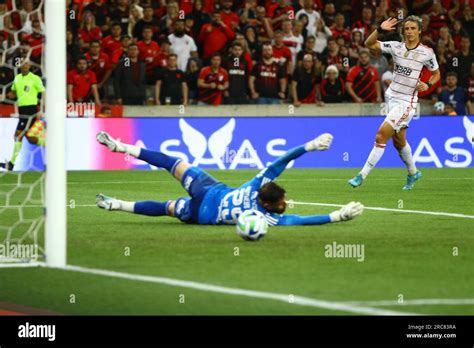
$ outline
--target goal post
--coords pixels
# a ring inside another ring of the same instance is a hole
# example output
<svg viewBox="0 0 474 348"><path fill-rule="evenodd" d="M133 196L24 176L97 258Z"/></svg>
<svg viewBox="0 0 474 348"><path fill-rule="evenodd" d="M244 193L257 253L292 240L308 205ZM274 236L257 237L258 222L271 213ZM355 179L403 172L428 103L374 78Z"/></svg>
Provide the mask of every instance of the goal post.
<svg viewBox="0 0 474 348"><path fill-rule="evenodd" d="M45 202L46 210L45 233L45 249L46 265L50 267L66 267L66 230L67 226L66 219L66 192L65 141L66 95L66 0L45 0L45 46L46 92L45 115L47 124L46 135L46 162Z"/></svg>

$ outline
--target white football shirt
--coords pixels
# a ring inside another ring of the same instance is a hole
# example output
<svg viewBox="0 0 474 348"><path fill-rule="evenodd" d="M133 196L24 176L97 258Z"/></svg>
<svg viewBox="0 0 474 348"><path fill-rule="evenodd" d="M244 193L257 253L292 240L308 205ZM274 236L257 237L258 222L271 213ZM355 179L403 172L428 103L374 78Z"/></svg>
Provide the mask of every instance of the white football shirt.
<svg viewBox="0 0 474 348"><path fill-rule="evenodd" d="M412 103L416 103L418 99L418 91L415 89L420 78L423 67L427 67L431 72L439 69L435 53L431 48L420 43L419 45L412 49L407 49L404 42L391 41L383 42L379 41L383 53L388 53L392 55L394 63L393 76L392 82L386 92L387 96L407 102Z"/></svg>
<svg viewBox="0 0 474 348"><path fill-rule="evenodd" d="M191 55L191 52L197 51L197 48L193 38L186 34L182 37L178 37L172 34L167 37L171 44L171 51L177 55L177 61L178 69L183 70L181 71L186 71L186 66Z"/></svg>

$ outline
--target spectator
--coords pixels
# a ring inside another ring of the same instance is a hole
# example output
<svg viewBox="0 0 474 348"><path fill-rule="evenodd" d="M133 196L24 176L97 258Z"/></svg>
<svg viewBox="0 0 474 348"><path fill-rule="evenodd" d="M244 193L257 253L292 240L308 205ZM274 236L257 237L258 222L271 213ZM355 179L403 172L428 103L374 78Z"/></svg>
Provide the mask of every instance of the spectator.
<svg viewBox="0 0 474 348"><path fill-rule="evenodd" d="M133 30L135 26L143 17L143 8L139 6L137 5L139 4L132 4L130 7L130 13L128 26L127 30L127 34L133 36Z"/></svg>
<svg viewBox="0 0 474 348"><path fill-rule="evenodd" d="M81 54L79 44L73 33L70 29L67 29L66 35L67 55L67 69L68 71L72 69L74 64L80 56Z"/></svg>
<svg viewBox="0 0 474 348"><path fill-rule="evenodd" d="M252 70L254 62L253 63L252 57L252 53L249 48L249 46L245 38L242 34L238 33L236 35L236 42L240 43L243 49L243 58L247 61L247 65L248 73L250 74Z"/></svg>
<svg viewBox="0 0 474 348"><path fill-rule="evenodd" d="M294 17L294 11L293 6L290 5L288 0L277 0L276 3L268 8L268 14L271 18L271 24L274 30L279 30L282 28L282 24L284 20L293 19Z"/></svg>
<svg viewBox="0 0 474 348"><path fill-rule="evenodd" d="M346 93L343 79L339 75L338 69L335 65L331 65L327 67L325 75L323 80L321 81L320 90L322 101L325 103L341 103L346 100L345 95Z"/></svg>
<svg viewBox="0 0 474 348"><path fill-rule="evenodd" d="M335 20L336 10L334 3L330 2L326 3L325 3L323 12L322 16L322 20L323 18L325 24L329 27L332 26Z"/></svg>
<svg viewBox="0 0 474 348"><path fill-rule="evenodd" d="M370 65L370 58L368 49L360 50L359 59L359 64L351 68L348 73L346 80L346 88L353 101L357 103L370 102L382 102L381 93L381 87L379 81L379 75L376 68Z"/></svg>
<svg viewBox="0 0 474 348"><path fill-rule="evenodd" d="M102 32L100 27L96 26L95 18L91 11L85 11L81 21L79 32L79 41L81 49L85 50L89 48L89 45L92 40L102 40Z"/></svg>
<svg viewBox="0 0 474 348"><path fill-rule="evenodd" d="M143 40L136 42L139 50L139 59L145 62L146 67L147 81L147 85L154 85L155 83L153 76L154 67L157 65L157 58L160 51L160 47L156 41L153 41L153 29L150 27L145 27L142 34L143 36Z"/></svg>
<svg viewBox="0 0 474 348"><path fill-rule="evenodd" d="M193 38L197 38L203 25L211 22L211 18L209 14L205 12L203 12L203 4L202 0L195 0L193 4L193 9L188 18L194 19L193 20L194 24L192 30L193 34Z"/></svg>
<svg viewBox="0 0 474 348"><path fill-rule="evenodd" d="M280 104L285 97L286 94L287 80L285 71L283 67L275 62L273 58L273 50L272 46L268 44L264 44L262 50L262 60L253 67L252 73L249 79L249 87L251 94L251 98L256 101L257 104Z"/></svg>
<svg viewBox="0 0 474 348"><path fill-rule="evenodd" d="M239 9L237 13L238 13L241 25L242 26L251 25L255 26L256 24L256 15L257 1L255 0L245 0L243 8Z"/></svg>
<svg viewBox="0 0 474 348"><path fill-rule="evenodd" d="M189 101L190 104L195 104L198 97L198 79L200 70L199 61L197 58L190 58L187 65L186 70L186 76L185 74L186 82L188 87Z"/></svg>
<svg viewBox="0 0 474 348"><path fill-rule="evenodd" d="M76 69L69 71L67 75L67 85L68 103L75 103L79 102L84 103L94 101L98 107L101 105L97 87L96 74L87 68L87 61L85 57L78 58L76 65Z"/></svg>
<svg viewBox="0 0 474 348"><path fill-rule="evenodd" d="M467 106L467 110L469 115L474 115L474 61L471 65L471 69L469 79L468 77L467 90L467 99L468 97Z"/></svg>
<svg viewBox="0 0 474 348"><path fill-rule="evenodd" d="M129 8L129 0L116 0L116 6L112 7L110 14L110 17L120 25L123 33L127 33L129 24L130 17Z"/></svg>
<svg viewBox="0 0 474 348"><path fill-rule="evenodd" d="M175 2L169 2L166 6L166 15L161 19L160 24L160 30L162 34L168 35L170 34L169 29L173 27L175 21L179 19L179 7L177 3Z"/></svg>
<svg viewBox="0 0 474 348"><path fill-rule="evenodd" d="M229 80L227 71L221 67L221 56L215 52L211 58L211 65L201 69L198 80L199 94L198 101L198 105L221 105L223 98L223 92L229 88Z"/></svg>
<svg viewBox="0 0 474 348"><path fill-rule="evenodd" d="M111 29L111 35L106 36L102 41L102 51L110 57L112 57L115 51L116 50L121 48L122 46L121 40L122 28L120 24L118 23L113 23Z"/></svg>
<svg viewBox="0 0 474 348"><path fill-rule="evenodd" d="M345 18L343 14L341 13L337 13L335 17L334 23L332 27L331 28L332 33L332 37L336 39L339 37L343 37L346 43L351 41L351 33L347 28L345 24Z"/></svg>
<svg viewBox="0 0 474 348"><path fill-rule="evenodd" d="M316 42L315 51L318 53L322 53L327 46L327 40L332 36L332 32L325 24L324 20L321 18L316 21L315 26L309 30L308 29L308 34L315 37L316 38Z"/></svg>
<svg viewBox="0 0 474 348"><path fill-rule="evenodd" d="M459 51L461 47L461 43L462 37L467 36L467 32L463 29L462 24L460 20L456 20L453 22L452 37L454 41L455 51Z"/></svg>
<svg viewBox="0 0 474 348"><path fill-rule="evenodd" d="M349 50L350 54L351 57L354 58L358 59L359 53L360 50L364 48L364 33L362 29L357 29L357 28L352 31L351 38L351 46Z"/></svg>
<svg viewBox="0 0 474 348"><path fill-rule="evenodd" d="M169 55L172 53L171 50L171 45L168 40L163 40L161 43L160 51L158 55L155 60L156 64L156 69L159 69L158 70L163 67L167 67L168 59Z"/></svg>
<svg viewBox="0 0 474 348"><path fill-rule="evenodd" d="M104 96L104 92L105 92L103 88L105 84L109 79L111 75L112 69L112 65L108 56L100 51L100 40L94 40L90 42L90 47L89 52L84 55L87 61L89 69L95 73L97 82L97 87L99 91L101 96Z"/></svg>
<svg viewBox="0 0 474 348"><path fill-rule="evenodd" d="M143 29L146 27L151 27L153 30L153 40L157 41L159 32L159 24L160 24L158 19L154 17L154 11L152 7L148 5L144 7L143 12L143 16L135 25L133 29L133 35L138 41L143 40Z"/></svg>
<svg viewBox="0 0 474 348"><path fill-rule="evenodd" d="M302 35L296 36L293 33L293 26L292 21L288 20L284 20L282 24L283 38L283 44L290 49L292 56L292 65L294 66L296 63L296 54L300 51L304 41Z"/></svg>
<svg viewBox="0 0 474 348"><path fill-rule="evenodd" d="M447 67L447 71L453 71L457 73L457 76L463 77L463 80L460 81L461 85L465 85L465 79L470 73L470 68L474 60L474 55L471 51L471 42L469 37L463 37L461 41L461 49L459 53L452 60L451 58L450 63Z"/></svg>
<svg viewBox="0 0 474 348"><path fill-rule="evenodd" d="M255 31L257 35L255 36L256 42L260 41L262 43L270 42L273 37L273 27L270 19L266 13L266 9L262 6L258 6L256 9L256 15L257 17ZM249 26L246 26L246 36L248 41L247 33ZM250 45L250 40L249 43Z"/></svg>
<svg viewBox="0 0 474 348"><path fill-rule="evenodd" d="M199 36L199 40L204 47L203 50L203 59L204 61L208 60L214 53L218 53L224 50L226 45L229 40L233 40L235 38L235 34L233 30L222 21L221 16L219 12L214 12L212 16L212 21L208 24L204 24L201 29Z"/></svg>
<svg viewBox="0 0 474 348"><path fill-rule="evenodd" d="M313 60L314 60L318 59L318 55L316 51L315 50L315 38L312 36L308 36L306 39L305 44L305 48L299 52L298 51L297 58L297 64L299 65L301 64L303 59L306 54L310 54L313 56Z"/></svg>
<svg viewBox="0 0 474 348"><path fill-rule="evenodd" d="M84 12L90 11L94 15L96 24L98 26L101 28L102 32L105 32L109 30L110 19L109 14L109 8L108 4L106 4L104 0L95 0L84 8Z"/></svg>
<svg viewBox="0 0 474 348"><path fill-rule="evenodd" d="M294 106L299 106L302 104L309 104L316 103L320 106L320 102L317 99L317 89L319 82L316 72L315 62L312 54L306 54L303 58L302 65L296 68L291 83L291 92Z"/></svg>
<svg viewBox="0 0 474 348"><path fill-rule="evenodd" d="M178 56L178 69L185 71L188 61L189 57L197 57L198 54L196 45L193 38L186 34L185 33L185 25L183 20L176 21L173 34L168 35L168 39L171 44L171 51Z"/></svg>
<svg viewBox="0 0 474 348"><path fill-rule="evenodd" d="M473 15L471 6L465 6L463 9L462 13L461 22L463 27L468 33L469 37L470 37L472 41L474 37L474 15Z"/></svg>
<svg viewBox="0 0 474 348"><path fill-rule="evenodd" d="M281 31L276 31L275 33L273 49L273 61L277 63L283 67L288 74L292 73L293 69L292 58L292 54L290 49L284 45L283 32Z"/></svg>
<svg viewBox="0 0 474 348"><path fill-rule="evenodd" d="M248 104L247 91L249 71L248 63L243 56L244 50L242 45L238 42L234 42L231 49L231 53L225 61L223 67L227 70L229 77L229 88L225 93L226 97L225 100L226 104Z"/></svg>
<svg viewBox="0 0 474 348"><path fill-rule="evenodd" d="M260 48L260 44L258 35L257 34L256 28L251 26L248 26L244 28L244 38L247 44L250 55L255 59Z"/></svg>
<svg viewBox="0 0 474 348"><path fill-rule="evenodd" d="M124 35L121 39L121 46L113 52L113 53L110 57L111 63L114 70L116 66L123 58L127 57L128 48L132 41L131 37L127 35Z"/></svg>
<svg viewBox="0 0 474 348"><path fill-rule="evenodd" d="M168 56L167 67L162 69L158 74L155 87L155 101L157 105L188 105L188 89L186 84L185 73L177 68L177 63L178 59L177 55L173 53Z"/></svg>
<svg viewBox="0 0 474 348"><path fill-rule="evenodd" d="M446 103L444 109L444 115L453 116L459 115L456 112L454 107L452 103Z"/></svg>
<svg viewBox="0 0 474 348"><path fill-rule="evenodd" d="M352 25L352 29L358 28L364 30L364 37L367 37L371 32L370 30L373 23L373 11L372 7L368 6L364 6L362 10L362 19L358 20Z"/></svg>
<svg viewBox="0 0 474 348"><path fill-rule="evenodd" d="M454 40L453 40L451 35L447 26L444 26L439 29L439 33L438 46L439 44L443 44L447 47L448 51L448 54L454 54L456 50Z"/></svg>
<svg viewBox="0 0 474 348"><path fill-rule="evenodd" d="M458 86L458 75L454 72L448 72L446 79L446 86L440 94L438 99L446 105L446 104L450 103L454 106L455 110L458 115L465 115L466 113L465 103L467 102L467 97L464 88Z"/></svg>
<svg viewBox="0 0 474 348"><path fill-rule="evenodd" d="M236 12L232 10L232 0L222 0L221 2L222 6L222 10L220 13L222 21L225 25L233 30L235 30L239 28L239 24L240 20L239 17Z"/></svg>
<svg viewBox="0 0 474 348"><path fill-rule="evenodd" d="M24 36L23 40L27 42L31 49L30 59L37 64L41 63L43 46L44 40L44 35L42 34L41 23L38 19L32 20L32 33Z"/></svg>
<svg viewBox="0 0 474 348"><path fill-rule="evenodd" d="M297 37L301 37L303 41L303 43L305 39L308 35L307 31L306 26L301 20L295 20L294 22L293 35Z"/></svg>
<svg viewBox="0 0 474 348"><path fill-rule="evenodd" d="M433 4L431 13L429 14L430 18L430 29L433 30L436 39L438 39L440 29L448 25L449 18L447 15L446 11L443 7L440 1L434 1Z"/></svg>
<svg viewBox="0 0 474 348"><path fill-rule="evenodd" d="M143 105L146 98L146 67L144 62L139 59L139 50L137 44L131 43L128 48L127 56L119 62L114 72L114 85L115 95L118 104L131 105Z"/></svg>
<svg viewBox="0 0 474 348"><path fill-rule="evenodd" d="M326 49L322 52L321 57L322 55L322 61L325 66L334 65L336 65L340 71L343 68L342 63L342 59L339 53L340 48L337 43L335 39L331 37L327 41L327 45Z"/></svg>
<svg viewBox="0 0 474 348"><path fill-rule="evenodd" d="M306 27L308 31L309 33L315 25L315 24L320 18L321 17L319 13L315 10L314 9L314 1L312 0L303 0L303 8L296 13L296 19L300 19L301 14L302 15L306 15L308 18L308 22Z"/></svg>

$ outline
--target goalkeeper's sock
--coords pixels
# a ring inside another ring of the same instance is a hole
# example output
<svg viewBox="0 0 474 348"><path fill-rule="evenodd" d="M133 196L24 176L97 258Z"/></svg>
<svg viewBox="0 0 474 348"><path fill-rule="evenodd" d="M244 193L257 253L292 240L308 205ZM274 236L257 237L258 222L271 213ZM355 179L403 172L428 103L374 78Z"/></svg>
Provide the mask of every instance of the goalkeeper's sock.
<svg viewBox="0 0 474 348"><path fill-rule="evenodd" d="M163 153L149 150L145 149L141 149L140 154L138 158L148 163L157 167L165 168L167 170L173 175L176 167L182 160L176 157L169 156Z"/></svg>
<svg viewBox="0 0 474 348"><path fill-rule="evenodd" d="M383 155L386 145L387 144L383 144L375 143L375 145L368 157L367 161L364 166L360 173L364 179L367 177L370 172L376 165Z"/></svg>
<svg viewBox="0 0 474 348"><path fill-rule="evenodd" d="M412 155L412 151L410 146L407 142L405 146L399 152L399 154L402 160L405 164L410 175L414 175L417 171L417 169L414 163Z"/></svg>
<svg viewBox="0 0 474 348"><path fill-rule="evenodd" d="M152 201L145 201L141 202L136 202L134 205L134 213L143 215L152 216L160 216L169 215L167 214L168 210L168 207L171 201L162 202Z"/></svg>
<svg viewBox="0 0 474 348"><path fill-rule="evenodd" d="M22 141L21 140L19 141L15 141L14 146L14 148L11 160L9 161L14 165L19 154L21 150L22 145Z"/></svg>

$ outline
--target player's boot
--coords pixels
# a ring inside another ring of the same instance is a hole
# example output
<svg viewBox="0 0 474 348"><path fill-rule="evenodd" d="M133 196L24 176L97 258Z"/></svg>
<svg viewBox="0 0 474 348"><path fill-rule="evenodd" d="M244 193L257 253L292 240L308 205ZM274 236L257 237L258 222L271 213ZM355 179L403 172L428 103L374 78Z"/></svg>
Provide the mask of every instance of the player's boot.
<svg viewBox="0 0 474 348"><path fill-rule="evenodd" d="M348 181L349 184L354 188L358 187L358 186L362 185L362 184L364 180L362 176L363 175L359 173L353 178Z"/></svg>
<svg viewBox="0 0 474 348"><path fill-rule="evenodd" d="M12 162L8 161L9 162L1 163L0 164L0 168L3 168L8 171L13 171L14 165Z"/></svg>
<svg viewBox="0 0 474 348"><path fill-rule="evenodd" d="M115 199L111 197L107 196L103 194L97 194L96 197L96 203L99 208L107 210L115 210L119 208L120 207L120 203Z"/></svg>
<svg viewBox="0 0 474 348"><path fill-rule="evenodd" d="M306 151L312 151L316 150L321 151L328 150L331 145L333 138L332 134L327 133L323 133L313 140L306 143L305 146Z"/></svg>
<svg viewBox="0 0 474 348"><path fill-rule="evenodd" d="M411 175L407 175L407 182L405 186L404 185L403 190L411 190L416 182L417 181L422 177L422 173L419 171L418 170L415 174Z"/></svg>
<svg viewBox="0 0 474 348"><path fill-rule="evenodd" d="M98 142L106 146L113 152L125 152L125 148L120 141L112 138L107 132L102 131L97 134L96 138Z"/></svg>

